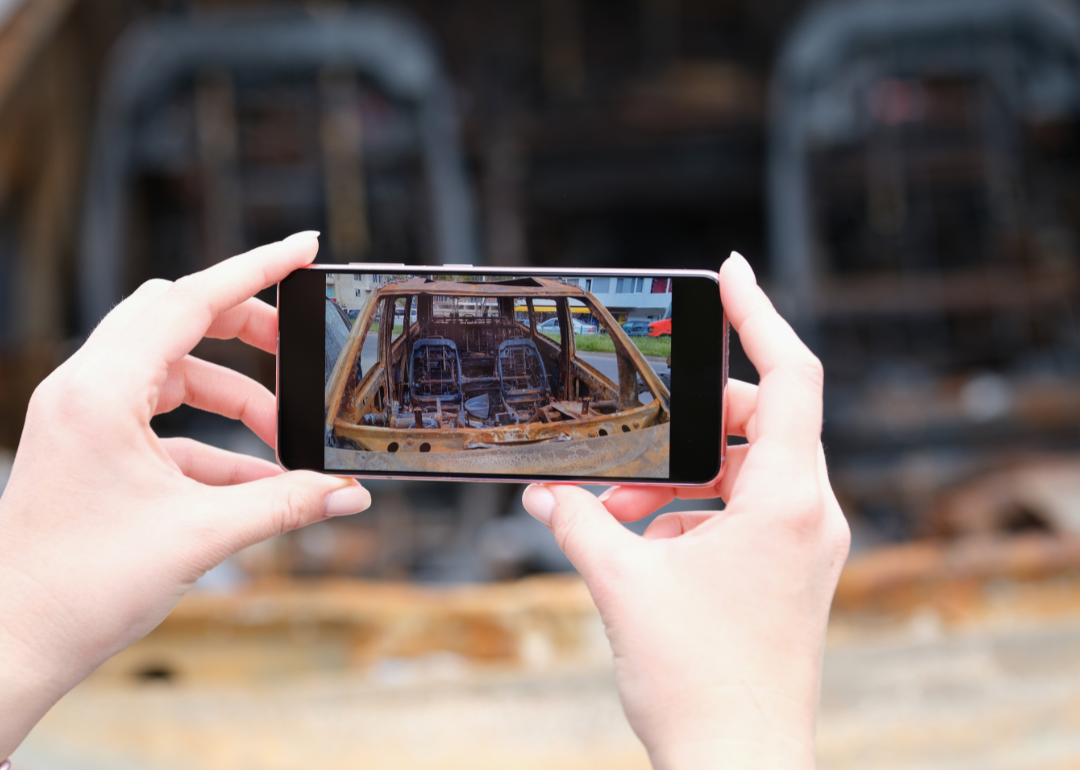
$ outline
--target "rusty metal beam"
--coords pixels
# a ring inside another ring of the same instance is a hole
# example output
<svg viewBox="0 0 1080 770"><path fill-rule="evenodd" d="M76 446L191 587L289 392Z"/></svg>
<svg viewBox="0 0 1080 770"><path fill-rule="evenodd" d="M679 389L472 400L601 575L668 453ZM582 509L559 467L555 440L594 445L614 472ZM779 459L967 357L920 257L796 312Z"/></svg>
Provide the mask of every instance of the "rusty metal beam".
<svg viewBox="0 0 1080 770"><path fill-rule="evenodd" d="M413 277L408 279L387 284L382 289L388 293L392 293L395 297L418 293L422 293L440 296L463 297L507 297L512 298L527 297L567 297L584 298L586 292L580 287L545 278L533 277L529 279L535 282L537 286L507 285L496 282L475 284L456 281L430 280L421 277Z"/></svg>
<svg viewBox="0 0 1080 770"><path fill-rule="evenodd" d="M462 474L495 474L635 477L660 479L668 477L669 468L670 422L644 429L570 441L511 445L499 445L497 449L479 448L467 451L447 452L435 451L439 437L420 443L414 436L412 450L424 443L431 444L428 451L362 451L324 448L325 467L336 470L379 472L429 472L447 475ZM559 423L534 426L541 428L557 428Z"/></svg>
<svg viewBox="0 0 1080 770"><path fill-rule="evenodd" d="M645 429L661 422L661 408L658 402L654 401L635 409L605 414L594 411L584 418L571 405L579 407L579 402L557 402L551 407L573 420L527 423L481 428L403 428L375 426L347 422L339 416L333 424L335 433L351 440L372 451L386 451L390 444L398 444L400 452L419 451L422 444L430 443L429 452L461 452L467 450L470 444L518 444L548 440L564 436L571 440L602 436L601 431L609 435L619 435ZM368 397L378 386L378 375L369 373L365 380L362 398Z"/></svg>
<svg viewBox="0 0 1080 770"><path fill-rule="evenodd" d="M584 303L609 331L609 336L615 346L619 362L620 390L620 401L625 395L629 400L622 403L635 403L637 395L635 391L632 399L621 391L625 383L633 377L633 385L636 390L636 374L640 375L646 386L653 396L662 402L665 412L670 412L670 393L637 347L628 338L617 321L606 308L589 292L585 292Z"/></svg>

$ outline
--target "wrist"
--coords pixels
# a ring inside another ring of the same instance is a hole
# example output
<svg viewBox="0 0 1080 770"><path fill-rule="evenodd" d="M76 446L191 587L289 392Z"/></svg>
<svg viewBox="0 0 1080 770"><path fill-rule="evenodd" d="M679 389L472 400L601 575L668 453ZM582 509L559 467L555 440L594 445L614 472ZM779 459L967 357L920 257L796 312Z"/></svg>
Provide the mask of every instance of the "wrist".
<svg viewBox="0 0 1080 770"><path fill-rule="evenodd" d="M685 696L679 708L666 708L661 718L653 722L649 729L641 733L655 770L689 770L722 768L729 770L812 770L815 766L815 740L817 705L817 687L810 685L815 677L809 676L805 687L796 687L796 693L780 693L762 686L750 687L746 681L734 686L714 686L697 693L698 697ZM792 679L800 678L792 671Z"/></svg>
<svg viewBox="0 0 1080 770"><path fill-rule="evenodd" d="M29 661L21 649L21 643L0 629L0 762L10 756L36 724L64 693L59 691L56 683L33 661Z"/></svg>
<svg viewBox="0 0 1080 770"><path fill-rule="evenodd" d="M649 753L654 770L768 770L813 770L815 764L814 745L790 740L785 736L773 736L757 740L747 738L692 741L670 744Z"/></svg>
<svg viewBox="0 0 1080 770"><path fill-rule="evenodd" d="M47 602L31 590L29 578L10 567L0 566L0 762L10 756L33 727L58 700L86 675L76 668L76 656L52 649L51 644L57 642L55 630L50 628L45 609Z"/></svg>

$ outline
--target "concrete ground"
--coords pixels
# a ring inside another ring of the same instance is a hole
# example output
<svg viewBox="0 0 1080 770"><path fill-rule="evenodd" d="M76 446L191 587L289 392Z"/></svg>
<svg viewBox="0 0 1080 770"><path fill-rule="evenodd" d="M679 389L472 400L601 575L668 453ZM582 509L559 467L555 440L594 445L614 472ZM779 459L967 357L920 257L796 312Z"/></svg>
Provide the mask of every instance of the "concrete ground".
<svg viewBox="0 0 1080 770"><path fill-rule="evenodd" d="M163 628L83 682L49 714L14 757L17 770L160 770L184 768L273 770L298 767L387 769L604 768L630 770L649 767L646 756L621 715L601 628L581 586L572 579L551 578L448 594L410 587L337 586L255 592L243 599L187 599ZM942 612L930 604L889 616L863 611L838 613L831 622L819 728L819 768L832 770L1055 770L1080 766L1080 575L1067 575L1030 582L989 581L961 614Z"/></svg>

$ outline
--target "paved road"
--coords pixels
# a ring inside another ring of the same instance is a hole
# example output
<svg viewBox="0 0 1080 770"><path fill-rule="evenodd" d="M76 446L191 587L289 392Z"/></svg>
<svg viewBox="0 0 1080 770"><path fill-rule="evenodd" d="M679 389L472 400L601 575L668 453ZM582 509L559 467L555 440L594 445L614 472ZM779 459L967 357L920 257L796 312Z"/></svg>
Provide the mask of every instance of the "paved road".
<svg viewBox="0 0 1080 770"><path fill-rule="evenodd" d="M598 369L609 378L616 382L618 381L618 369L617 360L614 354L579 353L579 357L591 365ZM663 361L657 362L650 361L649 363L657 374L665 374L669 372L669 368Z"/></svg>

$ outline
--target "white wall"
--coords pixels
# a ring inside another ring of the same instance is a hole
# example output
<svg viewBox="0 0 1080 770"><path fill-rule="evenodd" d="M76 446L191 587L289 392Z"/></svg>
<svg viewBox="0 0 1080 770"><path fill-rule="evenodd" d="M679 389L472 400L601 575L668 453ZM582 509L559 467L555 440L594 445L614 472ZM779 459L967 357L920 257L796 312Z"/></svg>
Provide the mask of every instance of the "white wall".
<svg viewBox="0 0 1080 770"><path fill-rule="evenodd" d="M577 284L590 291L600 303L614 313L626 313L629 318L642 318L651 317L655 320L660 318L670 305L672 296L670 292L671 282L667 282L667 292L652 294L653 279L648 277L641 279L626 278L623 287L630 290L618 291L618 277L607 278L576 278L568 280Z"/></svg>

